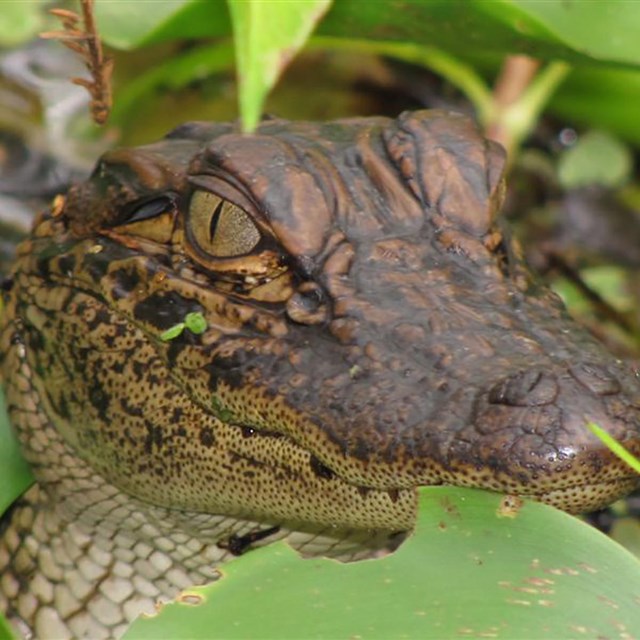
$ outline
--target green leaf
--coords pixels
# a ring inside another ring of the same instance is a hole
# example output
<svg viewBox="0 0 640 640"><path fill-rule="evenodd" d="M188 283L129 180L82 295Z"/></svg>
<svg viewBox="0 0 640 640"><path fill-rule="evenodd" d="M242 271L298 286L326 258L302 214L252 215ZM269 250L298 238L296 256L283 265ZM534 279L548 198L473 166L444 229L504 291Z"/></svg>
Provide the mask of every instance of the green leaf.
<svg viewBox="0 0 640 640"><path fill-rule="evenodd" d="M368 43L371 52L379 45L381 55L397 56L427 66L456 84L471 97L481 114L486 113L489 93L479 73L480 69L493 75L505 55L520 52L545 60L565 60L578 67L552 101L555 112L576 122L611 129L639 143L640 132L634 107L640 99L640 75L634 70L605 68L604 64L640 66L640 41L636 36L640 13L630 1L582 2L515 0L393 0L367 3L356 0L342 0L332 5L317 32L352 46L356 39ZM258 120L264 95L270 90L286 62L293 56L328 5L329 1L290 2L229 0L234 17L241 84L241 110L246 129ZM97 22L104 41L113 46L130 49L162 40L226 36L231 34L228 6L221 0L206 3L198 0L167 0L159 3L96 1ZM162 77L171 77L174 64L181 68L180 76L187 80L189 64L179 65L182 56L191 56L190 49L167 60L158 60L145 86L163 84ZM126 86L116 88L116 111L126 110L133 102ZM200 79L208 66L198 54L193 76ZM220 68L220 57L211 63L212 71ZM146 89L135 83L138 95ZM166 86L176 86L170 79Z"/></svg>
<svg viewBox="0 0 640 640"><path fill-rule="evenodd" d="M635 299L629 292L630 287L629 278L632 277L626 269L620 266L606 264L600 266L584 267L580 269L580 275L587 287L596 293L612 307L622 313L633 312L636 305Z"/></svg>
<svg viewBox="0 0 640 640"><path fill-rule="evenodd" d="M628 273L624 268L612 265L605 265L581 268L579 273L580 277L588 287L615 309L622 313L627 313L633 310L635 303L633 298L629 293ZM586 299L583 291L576 286L573 282L565 278L557 278L552 283L552 287L561 297L572 314L578 317L588 316L593 311L592 302Z"/></svg>
<svg viewBox="0 0 640 640"><path fill-rule="evenodd" d="M167 342L172 340L181 335L185 328L186 328L196 334L200 334L204 332L208 326L205 317L199 312L192 312L186 314L184 321L174 325L160 334L160 340Z"/></svg>
<svg viewBox="0 0 640 640"><path fill-rule="evenodd" d="M19 445L10 425L6 409L4 395L0 387L0 515L32 484L34 480L30 470L19 449ZM0 640L14 640L16 637L4 616L0 612Z"/></svg>
<svg viewBox="0 0 640 640"><path fill-rule="evenodd" d="M111 121L122 128L131 127L131 113L138 108L141 101L152 96L154 91L164 90L173 92L181 89L190 83L198 81L220 72L232 69L234 60L232 46L230 41L224 41L213 44L207 44L190 49L179 56L169 59L138 75L120 90L111 115ZM178 124L175 119L169 126Z"/></svg>
<svg viewBox="0 0 640 640"><path fill-rule="evenodd" d="M587 424L587 428L597 437L617 456L633 469L635 472L640 474L640 460L637 458L615 439L605 430L596 423L588 421Z"/></svg>
<svg viewBox="0 0 640 640"><path fill-rule="evenodd" d="M192 39L229 34L230 30L229 16L225 3L221 0L203 2L198 0L179 0L113 2L105 0L98 0L95 4L95 17L101 37L105 43L115 48L128 50L167 40Z"/></svg>
<svg viewBox="0 0 640 640"><path fill-rule="evenodd" d="M185 326L185 322L181 322L174 325L160 334L160 340L167 342L172 340L179 336L184 330Z"/></svg>
<svg viewBox="0 0 640 640"><path fill-rule="evenodd" d="M620 630L640 629L640 563L632 555L583 522L545 505L526 501L520 509L504 510L502 497L488 492L448 487L422 488L417 532L395 553L377 560L346 564L320 558L302 560L284 541L254 551L221 567L222 578L213 584L184 592L177 603L166 606L156 618L138 619L124 637L131 640L185 637L185 629L189 638L275 638L453 638L462 637L547 638L617 637Z"/></svg>
<svg viewBox="0 0 640 640"><path fill-rule="evenodd" d="M198 312L192 312L187 314L186 314L184 323L187 329L189 329L192 333L197 334L201 334L205 332L207 328L208 324L202 313Z"/></svg>
<svg viewBox="0 0 640 640"><path fill-rule="evenodd" d="M45 4L48 4L47 0L36 0L29 2L8 2L2 2L0 25L0 46L8 48L20 44L33 37L44 28Z"/></svg>
<svg viewBox="0 0 640 640"><path fill-rule="evenodd" d="M518 51L548 60L564 58L576 63L604 62L640 65L640 42L636 36L640 27L640 13L633 2L610 0L606 2L567 2L563 0L491 0L393 0L365 3L360 0L341 0L333 5L320 29L323 34L382 40L394 40L444 48L450 52L502 55ZM100 32L106 43L117 48L129 49L169 39L209 37L230 34L229 10L223 1L205 2L198 0L163 0L159 2L112 2L96 0L95 13ZM262 74L273 73L283 55L287 59L294 54L329 7L331 0L307 0L303 2L281 2L273 0L228 0L235 29L240 40L238 50L249 60L275 56L275 60L266 63ZM12 13L29 17L34 12L29 3L6 3ZM16 17L6 25L22 28Z"/></svg>
<svg viewBox="0 0 640 640"><path fill-rule="evenodd" d="M497 18L504 20L515 30L519 30L524 22L530 30L534 24L550 38L555 38L566 46L595 60L625 63L640 65L640 14L637 3L626 0L609 0L597 2L568 2L561 0L541 2L537 0L494 0L485 7Z"/></svg>
<svg viewBox="0 0 640 640"><path fill-rule="evenodd" d="M596 184L612 187L620 186L628 179L632 168L632 157L628 147L606 132L592 131L581 137L575 145L569 149L561 156L558 169L560 182L567 189Z"/></svg>
<svg viewBox="0 0 640 640"><path fill-rule="evenodd" d="M4 395L0 387L0 516L10 506L12 502L24 492L34 481L33 476L28 465L22 456L18 442L12 430L6 410Z"/></svg>
<svg viewBox="0 0 640 640"><path fill-rule="evenodd" d="M563 59L576 64L591 64L599 62L640 64L640 40L636 37L640 26L640 15L636 3L619 0L596 2L568 2L564 0L459 0L391 0L365 3L358 0L342 0L336 2L319 28L321 34L377 40L394 40L442 48L467 60L480 56L490 55L500 58L509 53L523 53L545 60Z"/></svg>
<svg viewBox="0 0 640 640"><path fill-rule="evenodd" d="M0 612L0 640L16 640L17 636L13 632L12 628L4 616Z"/></svg>
<svg viewBox="0 0 640 640"><path fill-rule="evenodd" d="M307 0L303 2L265 2L258 0L227 0L233 25L239 81L240 106L244 131L252 131L259 121L262 107L267 94L273 87L284 69L305 42L320 19L330 6L330 0Z"/></svg>
<svg viewBox="0 0 640 640"><path fill-rule="evenodd" d="M636 144L640 144L640 128L638 124L638 115L637 106L640 102L640 73L636 70L601 68L575 68L560 90L551 100L550 109L560 118L584 126L608 130Z"/></svg>
<svg viewBox="0 0 640 640"><path fill-rule="evenodd" d="M216 417L223 422L228 423L233 421L233 412L222 404L222 403L218 397L212 394L211 401L211 406L213 410Z"/></svg>
<svg viewBox="0 0 640 640"><path fill-rule="evenodd" d="M335 35L347 38L364 38L373 40L396 41L442 48L451 53L469 54L467 59L478 53L490 52L501 56L505 51L514 52L527 46L532 53L545 34L538 34L526 30L526 20L523 28L516 31L485 9L485 2L476 0L396 0L364 3L357 0L342 0L334 4L317 31L321 34ZM548 42L546 49L553 52L553 57L564 48Z"/></svg>
<svg viewBox="0 0 640 640"><path fill-rule="evenodd" d="M154 32L161 28L163 24L176 20L176 15L188 5L190 4L190 0L165 0L159 3L154 1L152 11L148 2L107 2L99 0L94 5L95 18L101 36L105 43L116 48L129 49L140 46L153 37Z"/></svg>

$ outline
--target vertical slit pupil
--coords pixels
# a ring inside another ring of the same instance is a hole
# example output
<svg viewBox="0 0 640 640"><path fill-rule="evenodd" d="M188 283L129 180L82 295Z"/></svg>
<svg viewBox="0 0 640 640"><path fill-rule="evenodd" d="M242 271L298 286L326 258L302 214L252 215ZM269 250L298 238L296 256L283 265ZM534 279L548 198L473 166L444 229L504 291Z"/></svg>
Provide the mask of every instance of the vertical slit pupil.
<svg viewBox="0 0 640 640"><path fill-rule="evenodd" d="M210 223L209 234L209 241L213 243L213 241L220 218L221 213L224 203L222 199L215 209L212 215Z"/></svg>

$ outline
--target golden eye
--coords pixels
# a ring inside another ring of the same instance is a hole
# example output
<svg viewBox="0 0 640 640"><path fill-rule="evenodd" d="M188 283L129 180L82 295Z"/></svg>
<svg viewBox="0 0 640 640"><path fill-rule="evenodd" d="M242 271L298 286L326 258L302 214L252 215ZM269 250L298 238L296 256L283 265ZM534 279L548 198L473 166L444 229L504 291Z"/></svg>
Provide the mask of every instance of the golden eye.
<svg viewBox="0 0 640 640"><path fill-rule="evenodd" d="M208 191L198 190L193 195L190 202L187 226L188 236L197 248L213 257L225 258L243 255L248 253L255 248L261 238L261 234L250 216L242 209L236 205Z"/></svg>

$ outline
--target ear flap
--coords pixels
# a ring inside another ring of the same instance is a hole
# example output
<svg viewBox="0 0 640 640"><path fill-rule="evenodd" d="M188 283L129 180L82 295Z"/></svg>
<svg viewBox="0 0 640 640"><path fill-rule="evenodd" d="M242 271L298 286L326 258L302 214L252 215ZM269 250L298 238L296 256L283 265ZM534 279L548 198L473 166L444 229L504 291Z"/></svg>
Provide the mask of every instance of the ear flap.
<svg viewBox="0 0 640 640"><path fill-rule="evenodd" d="M470 119L460 114L438 110L428 111L406 112L398 118L396 127L389 129L385 136L385 141L391 156L416 196L432 214L442 227L458 229L477 237L482 236L488 232L502 203L504 195L504 170L506 155L501 146L484 138Z"/></svg>

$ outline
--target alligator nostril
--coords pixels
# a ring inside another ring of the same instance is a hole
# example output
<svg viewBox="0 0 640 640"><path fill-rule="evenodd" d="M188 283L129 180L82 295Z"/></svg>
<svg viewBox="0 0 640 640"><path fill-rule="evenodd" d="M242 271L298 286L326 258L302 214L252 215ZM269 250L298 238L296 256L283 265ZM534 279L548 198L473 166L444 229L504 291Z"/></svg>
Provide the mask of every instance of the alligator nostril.
<svg viewBox="0 0 640 640"><path fill-rule="evenodd" d="M311 282L303 282L293 294L288 301L286 307L287 314L291 320L300 324L305 324L309 325L323 323L327 318L328 312L323 291L319 286Z"/></svg>
<svg viewBox="0 0 640 640"><path fill-rule="evenodd" d="M604 368L598 365L586 364L582 364L569 367L569 372L572 377L594 394L602 396L618 394L621 390L621 386L618 380Z"/></svg>
<svg viewBox="0 0 640 640"><path fill-rule="evenodd" d="M550 404L555 400L558 392L558 386L554 377L539 370L526 370L518 373L501 381L490 390L488 398L490 403L512 406L536 406Z"/></svg>

